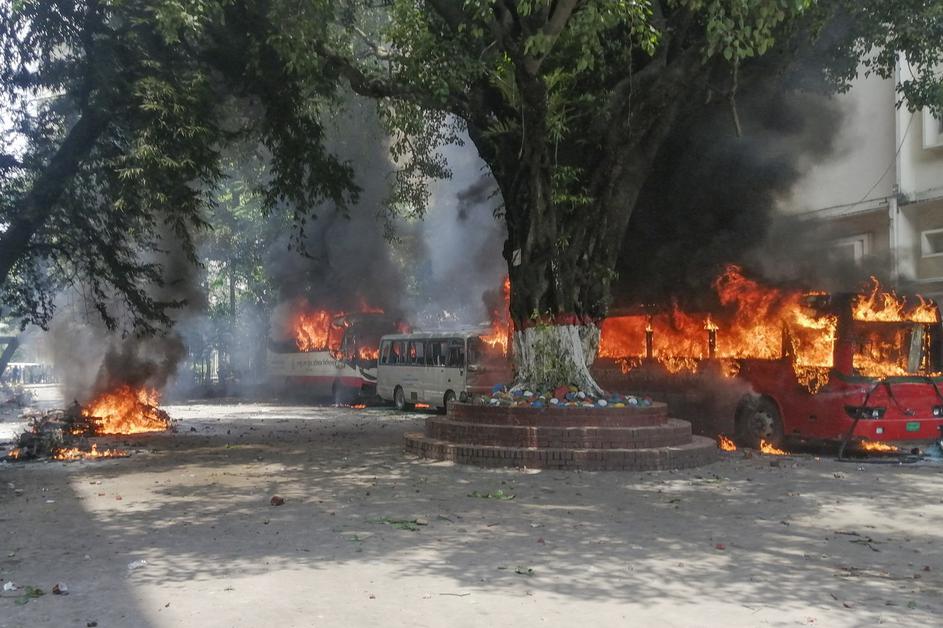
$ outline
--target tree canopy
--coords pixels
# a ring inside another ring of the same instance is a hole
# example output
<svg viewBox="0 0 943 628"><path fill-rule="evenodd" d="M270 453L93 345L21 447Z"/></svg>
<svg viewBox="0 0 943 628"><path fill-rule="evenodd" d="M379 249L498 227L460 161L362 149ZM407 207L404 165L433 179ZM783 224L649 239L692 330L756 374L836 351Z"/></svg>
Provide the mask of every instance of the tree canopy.
<svg viewBox="0 0 943 628"><path fill-rule="evenodd" d="M914 109L926 106L939 113L943 95L938 70L943 41L938 37L943 21L939 3L830 0L657 0L648 2L588 0L469 0L465 2L404 0L385 3L346 2L340 19L326 38L305 30L304 20L296 20L296 43L313 59L329 59L357 92L379 98L398 143L393 152L404 164L399 183L412 193L437 166L433 148L454 133L450 121L459 121L495 177L501 193L508 238L503 249L511 280L511 314L517 330L515 358L519 379L535 383L579 382L594 387L583 363L592 359L599 336L595 323L607 313L615 265L635 203L671 130L687 112L717 98L728 102L736 130L740 128L735 100L758 76L783 75L797 58L813 50L821 59L821 83L836 91L845 90L860 71L893 77L900 57L910 61L916 77L897 86L902 105Z"/></svg>
<svg viewBox="0 0 943 628"><path fill-rule="evenodd" d="M332 101L335 82L327 73L295 72L277 48L279 33L272 28L270 2L189 2L118 0L89 0L85 2L12 2L0 6L0 95L6 116L0 187L0 295L7 315L42 325L51 318L54 293L66 285L75 286L111 328L123 321L143 332L169 325L168 310L179 303L162 272L162 257L182 254L194 262L193 232L203 229L223 172L221 162L224 146L256 140L266 148L268 168L257 184L269 207L284 204L303 209L328 199L342 209L356 196L351 169L324 149L321 117ZM306 219L299 210L295 223L300 235Z"/></svg>
<svg viewBox="0 0 943 628"><path fill-rule="evenodd" d="M813 50L822 59L821 79L834 90L844 90L861 70L890 78L903 58L915 76L896 85L902 106L943 111L943 87L938 71L943 53L943 10L940 2L863 0L346 0L297 3L280 0L156 0L86 0L82 3L13 1L0 9L0 95L15 118L2 161L0 206L0 283L5 308L26 320L45 322L55 287L80 279L103 318L116 323L108 304L116 295L139 326L164 323L172 300L154 296L145 286L161 280L160 266L151 254L168 234L192 255L191 231L204 227L213 192L221 177L221 146L254 137L266 148L268 168L260 180L264 207L290 206L301 243L311 212L326 199L343 210L357 194L350 167L333 156L323 143L323 120L332 115L341 86L377 100L392 137L391 154L399 165L389 203L390 211L422 214L430 178L449 175L438 148L467 134L499 185L508 235L503 253L509 268L519 376L536 383L585 381L598 333L595 323L606 314L617 258L634 205L667 136L685 112L719 99L728 103L737 129L737 98L759 74L784 73L797 58ZM569 327L566 337L535 333L547 327Z"/></svg>

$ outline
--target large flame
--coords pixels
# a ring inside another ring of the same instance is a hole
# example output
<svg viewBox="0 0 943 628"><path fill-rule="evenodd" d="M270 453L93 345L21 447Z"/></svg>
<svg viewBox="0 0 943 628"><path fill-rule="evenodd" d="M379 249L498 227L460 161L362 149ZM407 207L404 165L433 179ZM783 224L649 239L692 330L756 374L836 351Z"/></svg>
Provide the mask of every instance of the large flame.
<svg viewBox="0 0 943 628"><path fill-rule="evenodd" d="M335 354L340 352L345 329L352 324L347 317L349 313L341 310L336 311L325 309L314 308L304 305L299 308L292 321L291 328L295 343L299 351L305 352L318 351L328 351ZM365 299L361 298L358 314L384 314L383 309L369 305ZM361 347L358 351L359 357L363 359L378 359L378 347Z"/></svg>
<svg viewBox="0 0 943 628"><path fill-rule="evenodd" d="M507 355L511 330L510 315L509 311L510 307L510 278L506 276L503 283L503 307L497 308L491 312L491 325L487 334L483 334L480 338L485 343L498 351L503 355Z"/></svg>
<svg viewBox="0 0 943 628"><path fill-rule="evenodd" d="M719 316L701 315L683 311L676 305L666 314L609 317L602 324L599 357L617 358L624 373L641 364L641 358L651 357L672 373L696 371L701 361L710 357L727 362L722 372L734 376L738 370L730 362L741 359L774 359L789 357L798 382L815 394L826 382L834 362L838 317L817 304L828 300L827 294L781 289L763 285L745 276L739 267L730 264L712 285L723 310ZM891 292L884 292L875 278L869 288L853 300L853 315L856 339L853 366L858 375L879 378L927 369L927 364L908 364L912 334L921 334L924 342L929 343L929 334L913 329L913 323L929 324L939 322L939 312L934 302L921 298L914 306ZM898 326L866 327L871 323L902 323Z"/></svg>
<svg viewBox="0 0 943 628"><path fill-rule="evenodd" d="M905 298L899 297L892 291L883 291L879 281L872 275L870 291L866 294L858 295L853 304L853 315L856 320L879 322L901 322L905 321L921 323L935 323L940 321L938 309L933 301L918 297L917 304L909 304Z"/></svg>
<svg viewBox="0 0 943 628"><path fill-rule="evenodd" d="M339 340L332 347L331 338L331 332L332 322L337 316L326 310L314 310L305 312L299 312L296 316L294 323L295 341L299 350L304 352L320 350L334 350L339 349Z"/></svg>
<svg viewBox="0 0 943 628"><path fill-rule="evenodd" d="M135 389L128 385L122 385L112 390L101 394L82 409L82 413L95 427L95 434L130 434L163 431L170 427L169 417L158 408L159 396L157 390L144 388Z"/></svg>

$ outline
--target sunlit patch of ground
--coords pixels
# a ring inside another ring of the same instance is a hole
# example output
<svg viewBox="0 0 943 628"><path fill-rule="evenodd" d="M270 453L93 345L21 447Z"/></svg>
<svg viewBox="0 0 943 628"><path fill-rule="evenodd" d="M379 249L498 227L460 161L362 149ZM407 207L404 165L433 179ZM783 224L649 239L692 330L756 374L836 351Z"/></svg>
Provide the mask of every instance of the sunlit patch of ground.
<svg viewBox="0 0 943 628"><path fill-rule="evenodd" d="M49 590L58 581L69 585L69 596L45 595L22 606L0 597L0 626L81 626L96 620L100 626L408 626L615 625L755 625L861 626L879 624L934 625L943 610L941 591L943 508L939 491L941 466L871 466L806 455L746 458L739 451L708 467L680 472L626 473L490 470L419 461L402 455L402 433L421 428L425 415L378 408L360 409L252 403L204 403L166 407L179 422L176 433L128 439L132 458L98 462L0 465L0 578ZM284 505L272 506L274 494L285 499Z"/></svg>

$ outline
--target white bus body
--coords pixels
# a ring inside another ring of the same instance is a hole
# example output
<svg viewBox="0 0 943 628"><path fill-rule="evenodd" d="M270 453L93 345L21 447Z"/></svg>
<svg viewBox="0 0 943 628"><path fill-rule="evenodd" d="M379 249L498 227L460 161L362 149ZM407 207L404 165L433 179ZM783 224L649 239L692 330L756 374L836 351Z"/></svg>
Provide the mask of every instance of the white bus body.
<svg viewBox="0 0 943 628"><path fill-rule="evenodd" d="M356 397L376 385L377 373L375 364L363 366L335 358L331 351L318 351L281 353L268 349L268 372L270 377L302 389L314 396L333 396Z"/></svg>
<svg viewBox="0 0 943 628"><path fill-rule="evenodd" d="M480 338L482 331L462 331L458 332L424 332L386 335L381 338L376 391L381 399L393 402L400 411L421 402L439 408L445 408L450 400L466 401L471 395L488 392L495 383L506 381L510 374L510 369L505 358L490 359Z"/></svg>
<svg viewBox="0 0 943 628"><path fill-rule="evenodd" d="M379 338L384 333L396 328L396 321L385 316L369 314L338 316L333 325L342 331L339 347L335 350L298 351L295 341L271 342L267 354L268 379L274 384L284 384L294 391L317 397L333 396L335 402L374 398L377 379L377 359Z"/></svg>

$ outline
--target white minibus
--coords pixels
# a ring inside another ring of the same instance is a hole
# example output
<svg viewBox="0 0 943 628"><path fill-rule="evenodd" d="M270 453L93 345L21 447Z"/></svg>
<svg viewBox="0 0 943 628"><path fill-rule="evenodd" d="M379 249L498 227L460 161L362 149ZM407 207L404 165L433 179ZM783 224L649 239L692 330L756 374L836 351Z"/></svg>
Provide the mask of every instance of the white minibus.
<svg viewBox="0 0 943 628"><path fill-rule="evenodd" d="M511 370L505 356L496 354L495 350L481 340L482 330L452 332L422 332L386 335L381 338L376 391L381 399L394 402L397 409L404 410L420 403L444 409L453 400L467 401L473 394L489 393L493 384L509 382Z"/></svg>

